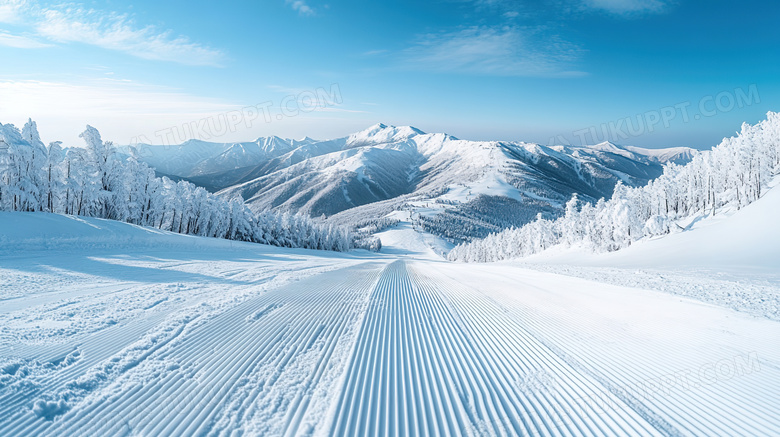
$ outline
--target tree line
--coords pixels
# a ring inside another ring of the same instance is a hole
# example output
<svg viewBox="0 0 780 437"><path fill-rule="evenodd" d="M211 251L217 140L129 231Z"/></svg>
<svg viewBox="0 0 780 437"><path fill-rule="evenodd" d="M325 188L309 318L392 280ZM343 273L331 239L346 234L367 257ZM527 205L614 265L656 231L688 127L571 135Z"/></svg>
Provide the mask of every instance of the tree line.
<svg viewBox="0 0 780 437"><path fill-rule="evenodd" d="M44 146L35 123L30 119L21 130L10 124L0 125L0 211L45 212L103 218L152 227L177 233L260 243L278 246L340 251L347 251L357 243L346 227L316 223L307 217L269 211L254 213L239 199L224 199L186 181L174 182L165 177L157 177L153 169L133 158L117 153L111 142L104 142L96 129L90 126L80 135L88 147L63 149L60 141Z"/></svg>

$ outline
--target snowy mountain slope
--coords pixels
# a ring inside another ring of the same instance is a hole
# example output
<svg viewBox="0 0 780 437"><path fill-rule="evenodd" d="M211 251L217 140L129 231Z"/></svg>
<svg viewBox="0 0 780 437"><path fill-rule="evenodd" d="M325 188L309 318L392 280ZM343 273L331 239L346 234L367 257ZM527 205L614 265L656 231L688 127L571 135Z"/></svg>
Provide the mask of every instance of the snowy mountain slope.
<svg viewBox="0 0 780 437"><path fill-rule="evenodd" d="M218 155L209 158L200 162L189 171L188 176L191 176L214 173L220 169L227 169L244 167L261 162L275 156L285 153L295 146L288 141L277 137L260 138L253 143L236 143L231 145Z"/></svg>
<svg viewBox="0 0 780 437"><path fill-rule="evenodd" d="M762 198L773 185L780 173L780 114L769 111L766 119L754 125L744 124L737 135L723 140L710 150L698 154L686 165L671 165L664 167L663 174L646 185L632 188L623 184L616 186L610 199L595 204L573 197L566 203L565 214L553 220L542 217L519 228L508 229L468 243L459 245L448 255L448 259L469 262L486 262L527 257L553 249L577 247L596 252L608 252L623 249L642 239L664 236L682 227L689 227L686 221L710 214L743 208Z"/></svg>
<svg viewBox="0 0 780 437"><path fill-rule="evenodd" d="M158 247L174 246L207 248L209 244L220 244L218 239L195 238L157 229L129 224L113 220L47 213L10 212L2 211L0 217L3 226L0 230L0 251L4 253L13 252L75 248L83 249L92 248L119 248L126 247L141 248L149 246Z"/></svg>
<svg viewBox="0 0 780 437"><path fill-rule="evenodd" d="M150 235L148 230L121 223L37 213L1 213L0 218L0 300L0 433L4 436L55 435L301 435L324 436L397 435L549 435L553 436L653 435L777 435L780 425L775 406L780 402L780 323L684 298L502 265L466 265L424 260L426 244L412 255L336 254L169 234ZM64 244L25 246L49 240ZM85 244L66 244L81 235Z"/></svg>
<svg viewBox="0 0 780 437"><path fill-rule="evenodd" d="M642 185L661 174L666 159L686 160L683 149L643 153L605 144L592 147L543 146L523 143L465 141L445 134L427 134L413 127L397 127L378 124L365 130L340 139L305 145L262 164L249 171L243 169L232 171L231 176L240 178L240 183L221 191L219 195L243 198L253 208L306 213L316 217L337 215L332 220L344 224L357 224L356 217L377 218L376 211L420 206L409 201L424 202L430 211L414 216L432 233L454 241L473 238L528 222L539 213L554 216L560 213L562 205L574 192L589 200L609 197L618 179L630 186ZM223 183L227 181L224 174L209 176Z"/></svg>
<svg viewBox="0 0 780 437"><path fill-rule="evenodd" d="M595 150L619 155L632 160L649 159L657 162L664 163L669 162L679 164L684 164L690 161L696 155L696 150L684 147L676 147L660 149L650 149L632 146L619 146L610 142L604 142L594 145L581 147L569 146L559 146L560 150L565 148L586 151L591 151Z"/></svg>
<svg viewBox="0 0 780 437"><path fill-rule="evenodd" d="M379 229L374 235L382 241L381 253L406 258L435 260L440 261L446 259L446 254L452 249L453 245L442 238L432 234L417 226L410 216L412 212L406 211L395 211L386 215L387 220L395 222L390 226Z"/></svg>
<svg viewBox="0 0 780 437"><path fill-rule="evenodd" d="M677 147L661 149L650 149L631 146L625 146L622 148L639 154L662 163L673 163L683 165L692 160L696 153L696 150L684 147Z"/></svg>
<svg viewBox="0 0 780 437"><path fill-rule="evenodd" d="M558 146L549 147L527 143L465 141L445 134L427 134L413 127L393 127L381 123L345 137L324 141L316 141L308 138L298 141L269 137L246 143L220 144L193 140L175 147L141 145L121 149L156 168L159 173L185 179L228 198L241 197L255 212L267 209L330 218L335 223L356 227L367 220L377 220L394 210L405 209L418 211L408 216L420 222L417 228L453 242L461 242L527 223L540 213L547 217L560 216L563 204L576 192L586 202L610 196L617 180L629 186L640 186L661 174L663 165L668 162L684 163L693 156L693 150L682 148L655 150L625 148L609 143L586 147Z"/></svg>
<svg viewBox="0 0 780 437"><path fill-rule="evenodd" d="M294 212L302 212L313 216L330 215L361 205L391 198L410 192L413 186L408 177L417 159L413 149L405 143L389 143L385 145L370 147L352 147L342 150L302 160L254 180L223 190L219 194L227 197L242 196L253 209L260 210L271 208ZM293 158L285 156L280 159Z"/></svg>

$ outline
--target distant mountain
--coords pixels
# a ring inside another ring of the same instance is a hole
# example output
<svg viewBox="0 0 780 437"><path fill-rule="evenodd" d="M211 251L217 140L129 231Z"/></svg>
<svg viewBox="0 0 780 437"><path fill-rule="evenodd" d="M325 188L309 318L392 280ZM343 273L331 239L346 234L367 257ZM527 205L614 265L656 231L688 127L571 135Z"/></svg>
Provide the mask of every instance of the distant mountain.
<svg viewBox="0 0 780 437"><path fill-rule="evenodd" d="M620 146L607 142L591 146L548 146L518 142L465 141L442 133L429 134L410 126L396 127L380 123L346 137L323 141L307 138L296 140L269 137L241 143L216 143L194 140L175 146L146 145L126 146L120 150L150 165L160 174L191 181L227 198L240 197L255 211L270 209L326 218L334 223L375 228L382 217L388 224L397 219L413 221L416 228L456 243L526 223L540 214L554 218L562 212L563 205L575 192L586 202L610 197L617 181L630 186L643 185L660 175L666 163L684 164L692 159L695 151L687 148L647 149Z"/></svg>
<svg viewBox="0 0 780 437"><path fill-rule="evenodd" d="M610 196L618 180L629 186L643 185L660 174L666 162L684 163L691 159L695 151L685 148L655 150L623 147L608 143L584 147L562 146L548 147L530 143L465 141L446 134L427 134L413 127L397 127L378 124L346 137L325 141L309 141L253 166L240 167L219 173L203 174L190 179L205 186L218 187L234 183L217 194L227 197L241 197L255 210L271 209L320 217L342 224L365 225L400 210L421 229L455 242L462 241L528 222L539 213L552 217L560 214L564 203L576 192L582 200L591 201Z"/></svg>
<svg viewBox="0 0 780 437"><path fill-rule="evenodd" d="M309 138L298 140L284 139L273 136L258 139L252 142L232 143L217 143L198 140L190 140L178 145L158 145L140 144L129 146L119 146L119 151L148 164L161 174L170 175L178 178L189 179L200 177L211 174L218 174L244 167L253 167L302 146L317 141Z"/></svg>

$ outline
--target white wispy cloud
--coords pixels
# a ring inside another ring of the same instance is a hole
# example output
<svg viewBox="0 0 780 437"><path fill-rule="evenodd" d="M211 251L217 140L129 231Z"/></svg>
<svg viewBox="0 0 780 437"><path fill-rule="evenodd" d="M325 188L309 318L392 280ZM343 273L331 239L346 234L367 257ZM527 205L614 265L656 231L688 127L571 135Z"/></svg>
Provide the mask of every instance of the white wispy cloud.
<svg viewBox="0 0 780 437"><path fill-rule="evenodd" d="M26 4L26 0L0 0L0 23L13 23L19 20L20 16L20 13Z"/></svg>
<svg viewBox="0 0 780 437"><path fill-rule="evenodd" d="M419 39L418 43L404 52L405 62L410 68L437 71L443 71L502 76L561 76L580 75L584 73L571 70L571 65L579 58L580 48L551 35L542 35L541 30L515 27L502 27L474 26L451 32L424 35Z"/></svg>
<svg viewBox="0 0 780 437"><path fill-rule="evenodd" d="M680 0L553 0L521 2L514 0L460 0L473 4L476 8L501 13L504 18L511 19L527 17L551 17L563 18L575 16L585 12L595 11L608 13L621 18L633 18L648 14L665 12L675 3Z"/></svg>
<svg viewBox="0 0 780 437"><path fill-rule="evenodd" d="M583 0L583 5L588 8L605 11L617 15L633 15L649 13L655 13L662 12L669 4L669 0Z"/></svg>
<svg viewBox="0 0 780 437"><path fill-rule="evenodd" d="M43 19L38 22L36 27L39 34L57 42L76 42L94 45L107 49L121 51L144 59L169 61L193 65L218 65L222 57L222 52L195 43L183 36L174 36L171 31L160 31L152 26L138 27L125 15L107 14L93 10L88 10L77 8L69 8L61 10L48 9L42 12Z"/></svg>
<svg viewBox="0 0 780 437"><path fill-rule="evenodd" d="M315 11L305 1L301 0L285 0L285 3L291 6L297 12L302 15L314 15Z"/></svg>
<svg viewBox="0 0 780 437"><path fill-rule="evenodd" d="M50 47L51 45L23 35L15 35L2 30L0 30L0 46L27 49L41 48Z"/></svg>
<svg viewBox="0 0 780 437"><path fill-rule="evenodd" d="M220 51L192 41L184 36L178 36L169 30L162 30L152 26L140 26L128 15L85 8L79 5L67 4L51 7L44 7L32 0L0 0L0 23L4 20L25 24L36 37L59 43L81 43L126 53L143 59L169 61L189 65L200 65L219 66L225 55ZM29 43L25 48L34 48ZM16 44L24 44L15 39Z"/></svg>

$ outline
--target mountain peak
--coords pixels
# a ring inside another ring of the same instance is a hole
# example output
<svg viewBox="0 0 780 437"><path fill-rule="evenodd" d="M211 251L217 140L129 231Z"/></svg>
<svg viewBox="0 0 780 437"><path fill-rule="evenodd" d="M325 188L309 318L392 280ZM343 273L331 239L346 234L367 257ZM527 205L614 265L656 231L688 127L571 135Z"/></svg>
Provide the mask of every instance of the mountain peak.
<svg viewBox="0 0 780 437"><path fill-rule="evenodd" d="M622 146L616 144L609 141L605 141L597 144L585 146L585 148L595 151L600 152L608 153L625 157L631 159L638 159L637 155L633 152Z"/></svg>
<svg viewBox="0 0 780 437"><path fill-rule="evenodd" d="M426 133L417 128L412 126L398 126L385 124L380 122L373 125L361 132L379 131L386 130L404 131L413 132L417 134L424 134Z"/></svg>
<svg viewBox="0 0 780 437"><path fill-rule="evenodd" d="M381 123L377 123L362 131L350 135L348 139L348 144L363 143L385 143L389 142L402 141L418 135L423 135L424 132L412 126L402 126L398 127Z"/></svg>
<svg viewBox="0 0 780 437"><path fill-rule="evenodd" d="M605 141L588 147L600 150L607 150L622 149L622 147L621 147L616 144L609 141Z"/></svg>

